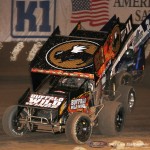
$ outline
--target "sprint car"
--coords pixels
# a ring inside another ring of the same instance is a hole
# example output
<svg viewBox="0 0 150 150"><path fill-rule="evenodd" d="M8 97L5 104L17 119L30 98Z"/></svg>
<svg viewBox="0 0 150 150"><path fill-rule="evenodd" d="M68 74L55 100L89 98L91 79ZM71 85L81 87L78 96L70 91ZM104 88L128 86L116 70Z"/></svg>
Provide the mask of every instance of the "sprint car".
<svg viewBox="0 0 150 150"><path fill-rule="evenodd" d="M132 15L131 14L125 23L121 23L118 17L117 19L115 14L106 25L100 30L100 34L97 32L90 31L84 32L84 30L80 29L78 29L78 26L72 31L70 35L73 36L75 35L81 37L101 38L106 39L103 41L105 41L103 45L99 54L100 57L98 59L97 64L101 62L102 66L100 68L98 74L103 77L100 78L102 78L105 89L112 89L112 85L114 89L114 91L117 90L118 86L123 84L128 85L126 84L132 85L132 83L136 82L140 79L142 79L145 67L145 46L149 39L150 35L150 15L147 16L140 25L134 24L133 23ZM115 21L116 22L117 22L116 26L112 27Z"/></svg>
<svg viewBox="0 0 150 150"><path fill-rule="evenodd" d="M128 63L127 59L123 59L126 52L125 48L126 42L129 38L131 34L127 29L128 19L126 23L120 23L119 19L114 16L110 20L100 31L90 31L81 29L80 22L73 30L68 37L60 35L59 27L57 27L34 58L30 65L30 69L32 82L32 89L28 88L20 98L17 105L10 106L6 111L3 116L2 122L4 131L10 136L19 137L24 135L28 131L40 131L42 129L48 130L54 133L61 133L65 132L67 139L75 143L80 144L86 143L91 138L92 130L96 125L98 127L99 133L109 135L115 135L122 131L124 124L125 116L127 112L131 112L134 107L136 96L136 92L132 86L120 83L117 88L117 91L112 88L114 85L112 83L113 79L118 73L124 60ZM124 34L121 32L125 30Z"/></svg>
<svg viewBox="0 0 150 150"><path fill-rule="evenodd" d="M121 84L130 84L138 82L136 81L141 81L141 80L143 77L145 66L145 46L149 39L150 35L150 15L147 16L140 25L133 24L132 18L132 14L127 20L125 24L124 23L121 32L122 33L121 37L121 41L125 41L120 49L120 51L115 61L114 61L110 71L111 71L110 75L112 79L116 80L115 81L116 88Z"/></svg>

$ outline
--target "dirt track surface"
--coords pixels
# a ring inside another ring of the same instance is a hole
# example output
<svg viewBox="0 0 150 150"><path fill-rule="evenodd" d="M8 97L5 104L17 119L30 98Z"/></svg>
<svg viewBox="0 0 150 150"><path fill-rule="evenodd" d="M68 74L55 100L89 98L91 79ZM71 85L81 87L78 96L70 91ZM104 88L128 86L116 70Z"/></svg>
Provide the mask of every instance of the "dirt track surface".
<svg viewBox="0 0 150 150"><path fill-rule="evenodd" d="M42 133L35 132L26 134L23 138L13 138L6 135L3 130L1 122L2 116L6 108L11 105L17 104L18 99L30 85L30 80L28 72L21 72L28 69L27 65L24 65L24 70L20 63L20 67L14 63L14 67L5 68L11 65L9 61L1 66L2 72L0 72L0 150L44 150L91 150L96 149L109 150L113 148L107 146L100 148L91 148L88 144L82 145L78 145L69 143L64 134L62 134ZM126 119L126 123L125 126L124 131L120 133L120 135L112 137L107 136L98 134L96 128L93 132L91 139L93 141L103 141L109 143L117 140L125 143L125 149L137 150L146 149L150 150L150 63L148 61L144 79L140 84L136 84L135 87L137 95L137 101L135 109ZM131 146L133 141L140 140L145 143L147 147L126 147ZM13 74L10 73L13 72Z"/></svg>
<svg viewBox="0 0 150 150"><path fill-rule="evenodd" d="M125 127L123 132L119 135L114 137L110 137L102 135L97 134L96 130L94 130L91 139L93 141L103 141L109 143L117 140L123 142L127 145L131 143L135 140L141 140L145 143L149 145L149 150L150 150L150 95L150 87L148 84L144 84L144 82L149 83L144 80L140 85L135 85L137 96L137 101L135 109L127 118ZM69 143L66 138L64 134L57 134L55 135L51 133L39 133L37 132L33 133L29 133L23 137L21 138L12 138L8 136L3 132L2 126L0 123L0 150L18 150L22 149L26 150L30 150L34 149L39 150L44 149L42 150L47 150L51 149L56 150L60 149L61 150L90 150L95 149L86 144L81 146L82 145L77 145ZM0 110L0 120L1 120L4 110L9 106L17 103L17 100L22 94L29 85L30 81L28 77L19 77L21 78L16 77L10 78L8 79L6 75L6 78L3 77L3 81L1 81L0 86L0 95L1 99L0 104L1 109ZM103 148L98 148L101 149L113 149L107 146ZM127 147L124 149L142 149L140 148L131 148Z"/></svg>

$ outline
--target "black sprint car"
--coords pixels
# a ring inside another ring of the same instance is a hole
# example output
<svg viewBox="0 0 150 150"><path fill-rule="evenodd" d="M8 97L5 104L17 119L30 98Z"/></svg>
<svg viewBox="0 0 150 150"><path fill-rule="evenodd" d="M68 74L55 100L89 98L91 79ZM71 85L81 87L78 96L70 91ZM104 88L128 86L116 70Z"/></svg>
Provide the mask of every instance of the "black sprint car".
<svg viewBox="0 0 150 150"><path fill-rule="evenodd" d="M123 129L125 116L128 112L131 112L134 107L136 98L135 96L136 92L132 86L116 81L112 82L120 70L125 70L123 67L123 63L129 66L130 62L135 60L135 57L140 55L138 49L132 47L132 44L140 46L140 40L144 44L149 37L149 32L147 26L144 26L145 20L140 27L140 29L145 31L143 36L141 36L141 40L134 38L134 40L130 40L132 36L132 30L127 30L128 24L131 20L130 16L126 23L120 23L119 19L113 16L107 24L99 31L93 31L83 30L77 26L74 29L69 36L63 36L59 35L59 28L56 29L36 55L30 65L32 84L32 89L27 89L19 100L17 105L13 105L7 109L3 116L2 122L4 131L10 136L19 137L24 135L28 131L40 131L41 127L45 126L49 128L50 131L54 133L58 132L61 133L65 132L66 136L69 140L78 144L82 144L86 142L91 138L92 130L95 126L98 126L99 133L109 135L116 135ZM134 57L127 58L129 55L133 55L127 50L131 48L136 51ZM139 57L138 57L137 64L135 67L136 69L141 68ZM132 67L125 69L131 71L133 67ZM114 88L117 82L117 90ZM129 46L125 46L129 41ZM150 19L149 15L146 19ZM134 25L134 29L138 28Z"/></svg>

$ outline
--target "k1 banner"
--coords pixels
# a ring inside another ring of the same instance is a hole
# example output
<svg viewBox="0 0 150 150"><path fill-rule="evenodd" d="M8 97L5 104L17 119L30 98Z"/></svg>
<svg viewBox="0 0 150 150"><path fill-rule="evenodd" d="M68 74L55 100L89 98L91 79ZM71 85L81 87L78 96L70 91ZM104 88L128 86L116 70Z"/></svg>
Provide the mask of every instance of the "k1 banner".
<svg viewBox="0 0 150 150"><path fill-rule="evenodd" d="M55 24L56 16L55 17L56 5L55 0L45 0L47 1L39 0L30 0L32 1L26 0L1 0L0 3L0 13L1 25L0 27L1 35L0 39L3 41L8 41L20 39L24 40L27 38L33 39L42 38L47 38L54 29L55 28Z"/></svg>
<svg viewBox="0 0 150 150"><path fill-rule="evenodd" d="M121 19L120 21L124 22L132 13L134 23L140 24L143 19L150 13L150 0L0 0L0 18L1 22L0 27L0 42L7 41L45 41L52 33L57 26L60 26L61 34L68 35L76 25L80 21L82 25L85 29L92 30L100 30L103 25L115 14Z"/></svg>

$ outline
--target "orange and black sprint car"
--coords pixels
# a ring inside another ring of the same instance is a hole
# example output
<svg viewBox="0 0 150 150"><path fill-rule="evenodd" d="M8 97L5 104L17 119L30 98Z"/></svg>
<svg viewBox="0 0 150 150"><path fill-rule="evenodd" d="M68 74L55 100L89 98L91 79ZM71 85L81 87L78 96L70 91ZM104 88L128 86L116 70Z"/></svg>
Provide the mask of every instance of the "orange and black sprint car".
<svg viewBox="0 0 150 150"><path fill-rule="evenodd" d="M133 38L134 32L139 26L132 24L131 15L125 23L121 23L117 17L113 16L105 26L99 31L95 31L83 30L80 23L76 26L68 36L64 36L60 35L59 27L57 27L36 55L30 65L31 78L32 82L32 89L28 88L19 100L17 105L14 105L8 108L4 114L2 122L4 131L11 136L19 137L24 135L28 131L40 131L40 129L44 127L53 133L65 133L67 138L69 140L78 144L82 144L86 142L91 138L92 130L96 125L101 134L114 135L122 131L124 125L124 121L126 113L131 112L134 107L135 100L135 90L131 85L125 84L117 84L117 91L115 85L114 78L119 72L122 60L126 60L125 63L129 63L127 59L122 59L126 53L125 49L127 41ZM150 37L147 31L146 33L146 37ZM131 41L129 45L133 45ZM131 61L135 61L135 57L134 59Z"/></svg>

